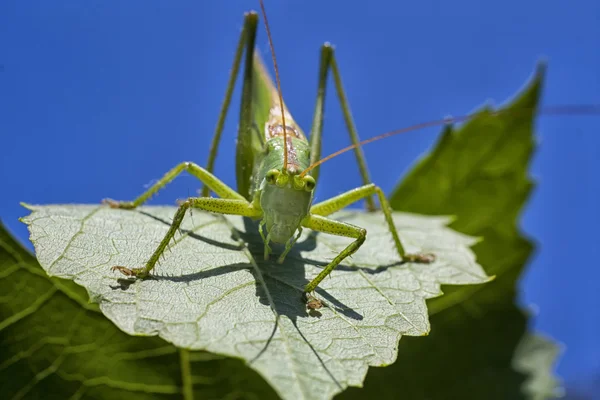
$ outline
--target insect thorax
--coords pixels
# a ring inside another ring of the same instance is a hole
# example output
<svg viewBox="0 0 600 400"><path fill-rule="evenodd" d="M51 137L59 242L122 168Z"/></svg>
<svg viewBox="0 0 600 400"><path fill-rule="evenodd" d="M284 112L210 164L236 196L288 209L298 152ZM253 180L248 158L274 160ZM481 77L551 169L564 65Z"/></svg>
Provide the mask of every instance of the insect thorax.
<svg viewBox="0 0 600 400"><path fill-rule="evenodd" d="M281 107L275 106L270 109L268 119L265 125L265 140L267 141L277 136L281 136L285 133L290 137L292 137L306 141L306 138L301 131L292 117L290 113L285 109L282 114ZM281 117L285 117L285 125L284 123L284 119Z"/></svg>

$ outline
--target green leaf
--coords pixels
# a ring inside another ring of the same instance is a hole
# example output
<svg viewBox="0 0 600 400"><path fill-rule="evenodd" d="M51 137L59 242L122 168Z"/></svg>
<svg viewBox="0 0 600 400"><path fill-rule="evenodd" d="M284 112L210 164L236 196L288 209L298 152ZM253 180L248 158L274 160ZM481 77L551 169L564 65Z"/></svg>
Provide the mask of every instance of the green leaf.
<svg viewBox="0 0 600 400"><path fill-rule="evenodd" d="M445 312L432 318L432 330L426 341L407 338L400 343L398 362L389 367L372 369L369 373L362 390L351 389L339 396L340 399L360 399L364 398L393 399L398 398L399 391L406 399L509 399L514 400L523 399L520 389L526 377L512 368L513 349L517 346L526 329L526 318L514 304L504 304L504 306L488 310L485 315L473 315L469 309L458 306L450 308Z"/></svg>
<svg viewBox="0 0 600 400"><path fill-rule="evenodd" d="M0 224L0 384L2 398L9 399L31 398L56 399L78 398L117 399L168 399L182 396L185 391L190 392L197 398L220 398L241 396L260 399L277 398L270 386L257 374L248 368L239 360L229 359L204 352L186 352L156 337L133 337L121 331L101 314L97 305L89 302L85 290L71 281L48 277L32 255L21 247Z"/></svg>
<svg viewBox="0 0 600 400"><path fill-rule="evenodd" d="M516 305L517 281L533 250L533 244L521 234L518 227L518 218L533 186L527 170L534 149L533 118L540 94L545 68L540 65L533 79L516 99L495 116L487 109L459 129L449 127L445 129L435 149L421 160L392 193L390 200L393 209L428 214L451 214L457 217L451 227L461 232L484 238L472 248L487 272L497 277L481 291L478 286L444 287L444 296L428 301L433 331L427 341L410 343L403 340L399 353L400 362L384 370L372 370L365 383L365 390L379 390L383 383L392 380L403 381L403 389L417 398L424 397L432 399L461 398L465 399L522 398L543 398L549 393L557 393L557 382L552 379L534 379L535 385L525 384L525 373L549 376L557 353L547 347L543 357L535 354L537 372L522 367L525 353L518 344L531 339L526 329L528 319ZM426 377L436 377L436 385L428 385ZM395 398L388 391L386 398Z"/></svg>
<svg viewBox="0 0 600 400"><path fill-rule="evenodd" d="M123 280L109 269L114 265L141 266L165 234L175 211L174 207L146 207L133 211L118 210L97 206L70 205L66 206L31 206L33 213L26 218L39 262L49 275L72 279L84 286L106 316L125 332L135 335L157 335L179 347L241 358L264 377L283 398L327 399L349 386L360 386L369 366L383 366L395 362L398 341L402 335L425 335L430 331L425 300L440 295L440 284L473 284L489 280L475 260L469 247L475 239L446 228L447 218L396 213L394 218L408 251L434 252L439 258L432 264L399 264L381 213L346 212L337 214L336 218L367 228L369 235L366 242L347 264L340 267L316 291L328 304L320 317L308 315L301 299L302 287L349 243L348 239L306 231L282 265L261 261L263 246L256 225L242 219L197 212L185 220L181 236L177 236L171 252L155 271L155 278L142 281Z"/></svg>
<svg viewBox="0 0 600 400"><path fill-rule="evenodd" d="M544 399L560 393L558 383L551 375L551 368L556 362L557 348L546 341L544 346L539 344L538 339L527 331L527 316L515 303L514 298L506 294L506 288L511 288L510 277L505 275L486 285L489 289L472 294L469 299L431 316L432 331L425 341L407 338L400 342L398 361L387 368L377 368L370 370L362 390L349 389L337 398L344 399L375 398L382 399L397 399L399 387L407 399L486 399L493 400ZM529 252L522 252L520 263L527 258ZM398 387L389 382L398 382Z"/></svg>

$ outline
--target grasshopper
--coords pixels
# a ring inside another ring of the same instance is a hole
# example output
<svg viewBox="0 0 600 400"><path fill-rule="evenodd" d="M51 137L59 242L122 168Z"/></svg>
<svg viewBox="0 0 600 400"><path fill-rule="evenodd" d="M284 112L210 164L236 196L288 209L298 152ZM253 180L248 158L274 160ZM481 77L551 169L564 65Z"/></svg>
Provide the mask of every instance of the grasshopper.
<svg viewBox="0 0 600 400"><path fill-rule="evenodd" d="M426 127L464 121L472 116L467 116L428 122L360 141L352 119L332 46L326 43L321 49L317 99L311 132L308 139L295 121L283 101L275 54L263 1L259 0L272 54L277 86L273 84L259 55L254 50L259 15L254 12L247 13L237 47L224 101L219 116L210 150L206 169L192 162L180 163L133 201L103 200L112 208L133 209L141 205L185 170L204 184L201 197L192 197L180 202L169 229L143 268L112 267L129 277L147 278L178 230L188 209L197 209L222 214L237 215L259 220L259 232L264 243L264 258L268 260L272 252L270 244L277 243L286 246L276 261L282 264L305 228L334 235L349 237L354 240L304 287L302 298L308 309L320 309L324 303L315 296L315 289L339 264L358 250L365 241L367 232L364 228L332 219L327 216L363 199L369 211L377 210L372 197L377 196L384 219L392 236L399 259L403 262L430 263L435 260L435 254L407 254L392 218L391 209L381 188L371 182L361 145L401 133ZM233 90L244 53L243 83L236 153L236 169L237 191L223 182L213 174L214 164ZM361 186L316 204L312 204L321 163L349 150L354 151L363 182ZM352 144L329 156L321 159L321 143L326 85L329 70L332 74ZM596 107L589 109L559 109L558 113L598 113ZM214 192L218 198L209 197L210 191Z"/></svg>

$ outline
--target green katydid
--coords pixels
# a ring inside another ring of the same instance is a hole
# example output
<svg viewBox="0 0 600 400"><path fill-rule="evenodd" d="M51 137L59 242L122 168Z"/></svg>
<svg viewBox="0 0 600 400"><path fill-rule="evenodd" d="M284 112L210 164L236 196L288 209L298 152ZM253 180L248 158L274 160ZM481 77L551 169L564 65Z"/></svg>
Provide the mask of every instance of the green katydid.
<svg viewBox="0 0 600 400"><path fill-rule="evenodd" d="M193 208L223 214L239 215L260 220L259 230L264 242L264 256L267 260L271 252L270 242L286 245L278 260L281 264L298 239L304 227L326 233L348 237L355 239L317 275L304 289L304 298L309 308L320 308L323 304L314 296L314 290L322 280L346 258L358 250L365 240L367 231L357 226L331 219L327 216L365 198L369 209L375 209L371 196L377 195L386 221L392 234L398 255L402 261L431 262L435 257L431 254L406 254L392 218L390 208L382 190L370 181L362 150L356 145L356 154L364 185L312 206L318 171L316 164L320 157L323 105L328 70L332 70L353 144L358 144L358 137L349 113L332 47L326 44L322 47L318 99L312 131L309 142L283 103L277 75L278 89L273 85L260 58L254 51L254 47L258 18L257 13L247 13L235 57L230 80L211 149L207 169L191 162L180 163L135 200L130 202L104 201L114 208L132 209L141 205L183 171L187 171L205 184L204 197L191 197L180 203L169 230L143 268L112 267L126 275L143 278L148 276L176 233L188 209ZM244 48L245 52L245 68L237 146L237 171L238 191L232 189L212 174L216 152ZM252 112L252 96L268 96L268 110L254 110L254 122ZM219 198L206 197L208 190L213 191ZM269 38L268 23L263 9Z"/></svg>
<svg viewBox="0 0 600 400"><path fill-rule="evenodd" d="M143 268L112 267L126 275L144 278L148 276L178 230L188 209L194 208L221 214L239 215L260 220L259 231L264 243L264 256L267 260L271 253L270 242L284 244L285 248L277 260L281 264L300 236L303 228L351 238L354 240L305 286L303 296L309 309L321 308L322 302L313 294L316 288L341 262L359 249L366 239L366 229L328 218L333 213L364 199L369 210L375 210L373 195L377 195L384 218L389 228L400 260L404 262L429 263L435 259L434 254L406 254L392 218L391 211L383 191L371 182L361 146L372 141L423 127L466 120L469 116L434 121L385 134L360 142L349 109L332 47L326 44L322 47L316 107L309 141L290 114L282 99L277 66L266 14L261 0L261 6L273 57L277 86L273 84L259 56L254 53L258 16L252 12L246 15L235 55L234 62L210 151L206 169L192 162L181 163L167 173L134 201L129 202L105 201L113 208L133 209L141 205L183 171L189 172L204 184L203 197L191 197L179 204L170 228ZM246 53L236 155L237 192L212 174L218 146L243 53ZM350 149L354 150L364 185L317 204L312 204L320 164ZM350 137L353 144L321 160L321 136L326 80L331 69ZM558 112L598 112L594 110L563 109ZM212 190L219 198L207 197ZM253 104L253 99L264 100Z"/></svg>

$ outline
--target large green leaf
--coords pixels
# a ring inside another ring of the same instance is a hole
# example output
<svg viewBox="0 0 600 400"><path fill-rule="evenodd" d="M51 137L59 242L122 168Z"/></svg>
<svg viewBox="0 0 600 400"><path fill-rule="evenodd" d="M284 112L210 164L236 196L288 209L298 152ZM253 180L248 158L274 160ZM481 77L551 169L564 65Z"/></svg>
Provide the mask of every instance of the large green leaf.
<svg viewBox="0 0 600 400"><path fill-rule="evenodd" d="M124 333L102 315L97 305L89 302L85 290L71 281L48 277L32 255L21 247L0 224L0 391L2 399L65 399L69 398L124 399L164 399L182 396L191 392L195 398L224 398L228 396L260 399L277 398L270 386L257 374L238 360L221 357L205 352L190 352L180 349L156 337L134 337Z"/></svg>
<svg viewBox="0 0 600 400"><path fill-rule="evenodd" d="M377 392L383 398L395 398L395 392L384 382L397 381L409 398L445 399L450 398L475 399L495 399L542 398L558 392L558 384L550 372L556 357L556 349L552 345L530 346L539 340L527 332L527 317L516 304L517 281L533 250L533 244L518 231L518 218L533 186L528 173L528 167L534 147L533 118L543 82L544 68L540 65L533 79L516 99L498 115L485 111L459 129L446 128L435 149L421 160L392 193L391 204L394 209L427 214L453 214L457 219L450 225L459 231L484 238L472 248L488 274L496 274L496 279L480 291L476 286L444 287L445 296L428 301L433 331L427 341L402 341L399 352L399 361L389 368L371 370L366 381L364 390ZM350 397L357 392L344 393Z"/></svg>
<svg viewBox="0 0 600 400"><path fill-rule="evenodd" d="M200 350L241 358L257 371L285 398L328 398L349 386L360 386L369 366L383 366L395 362L398 340L403 335L425 335L430 331L425 300L440 295L440 284L470 284L488 281L469 248L475 239L446 228L447 218L395 213L395 220L408 251L434 252L439 258L432 264L399 264L382 215L359 212L338 213L337 218L367 228L369 235L365 243L349 262L339 268L321 284L317 292L328 304L320 317L308 315L301 299L302 287L348 244L349 239L305 232L283 265L262 261L262 241L255 226L240 218L197 213L187 219L169 254L155 272L155 278L136 282L121 279L109 269L114 265L141 266L166 232L175 209L171 207L145 207L135 211L116 210L103 206L70 206L31 206L33 213L26 218L39 262L49 275L72 279L84 286L106 316L125 332L136 335L157 335L181 348Z"/></svg>

